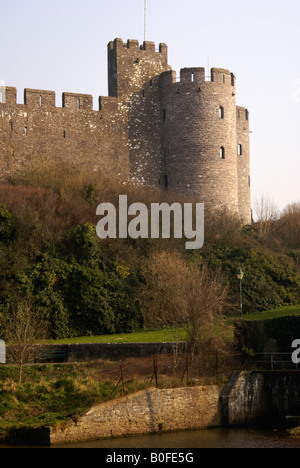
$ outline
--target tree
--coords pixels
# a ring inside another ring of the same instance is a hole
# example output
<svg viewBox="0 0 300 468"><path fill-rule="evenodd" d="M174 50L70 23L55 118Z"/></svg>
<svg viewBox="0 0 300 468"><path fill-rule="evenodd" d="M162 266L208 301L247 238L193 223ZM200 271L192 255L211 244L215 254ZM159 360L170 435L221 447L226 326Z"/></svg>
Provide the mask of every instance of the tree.
<svg viewBox="0 0 300 468"><path fill-rule="evenodd" d="M24 303L12 309L10 316L4 325L4 334L7 347L9 361L19 367L19 382L21 385L22 377L23 366L34 361L36 357L36 343L38 340L45 339L47 334L47 327L41 320L36 310L29 303ZM43 350L43 346L39 350Z"/></svg>
<svg viewBox="0 0 300 468"><path fill-rule="evenodd" d="M146 326L172 326L176 329L184 326L189 336L189 348L192 356L196 347L202 344L212 342L216 339L214 333L216 323L224 328L224 309L228 296L228 290L220 273L212 272L204 265L192 265L187 263L179 253L162 252L153 254L150 258L149 264L144 268L145 282L140 299L140 304Z"/></svg>
<svg viewBox="0 0 300 468"><path fill-rule="evenodd" d="M258 226L258 230L259 238L262 238L268 235L270 231L273 222L277 219L279 214L278 209L274 201L267 196L263 194L258 200L256 197L254 204L254 216L256 220Z"/></svg>

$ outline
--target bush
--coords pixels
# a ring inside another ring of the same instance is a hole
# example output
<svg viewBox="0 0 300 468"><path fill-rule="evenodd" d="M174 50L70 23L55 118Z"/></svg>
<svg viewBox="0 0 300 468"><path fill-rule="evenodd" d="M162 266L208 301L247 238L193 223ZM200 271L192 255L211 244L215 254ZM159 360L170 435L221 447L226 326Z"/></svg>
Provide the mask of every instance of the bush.
<svg viewBox="0 0 300 468"><path fill-rule="evenodd" d="M281 306L292 305L297 305L300 301L300 281L298 273L293 263L283 256L272 255L253 248L249 246L245 246L237 249L217 248L214 251L205 253L203 256L212 268L221 268L229 281L232 299L238 310L239 293L238 295L239 287L237 276L237 271L241 267L245 274L242 285L243 290L244 308L245 313L250 313L274 309Z"/></svg>
<svg viewBox="0 0 300 468"><path fill-rule="evenodd" d="M0 242L8 243L9 242L13 240L15 233L16 227L16 223L14 218L10 212L6 209L5 205L1 204L0 205Z"/></svg>

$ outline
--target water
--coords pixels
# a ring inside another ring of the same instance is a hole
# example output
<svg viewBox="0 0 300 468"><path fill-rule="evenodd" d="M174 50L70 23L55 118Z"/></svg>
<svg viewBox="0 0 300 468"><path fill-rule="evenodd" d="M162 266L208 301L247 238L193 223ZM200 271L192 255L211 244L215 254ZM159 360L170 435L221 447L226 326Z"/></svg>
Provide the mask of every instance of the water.
<svg viewBox="0 0 300 468"><path fill-rule="evenodd" d="M58 448L87 448L126 449L130 448L149 449L163 448L172 449L180 449L219 448L300 448L300 439L292 438L284 429L273 429L252 428L248 428L213 429L152 435L123 438L64 445Z"/></svg>
<svg viewBox="0 0 300 468"><path fill-rule="evenodd" d="M93 448L104 449L179 449L230 448L300 448L300 439L293 438L283 429L271 429L252 427L237 427L235 428L222 428L193 431L179 432L160 434L129 437L78 443L55 446L51 448L84 448L89 449ZM0 448L27 448L23 446L12 446L0 445Z"/></svg>

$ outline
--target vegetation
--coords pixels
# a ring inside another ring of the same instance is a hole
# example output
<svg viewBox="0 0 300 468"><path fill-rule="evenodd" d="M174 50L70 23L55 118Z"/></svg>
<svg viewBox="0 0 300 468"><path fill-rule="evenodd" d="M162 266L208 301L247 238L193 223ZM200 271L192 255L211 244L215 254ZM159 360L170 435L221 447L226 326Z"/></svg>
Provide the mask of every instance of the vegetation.
<svg viewBox="0 0 300 468"><path fill-rule="evenodd" d="M292 316L296 316L300 315L300 305L295 306L281 307L277 309L273 310L263 311L265 312L249 314L246 318L247 321L266 320L270 320L279 318L284 317Z"/></svg>
<svg viewBox="0 0 300 468"><path fill-rule="evenodd" d="M54 427L64 425L71 419L75 420L92 405L109 400L119 394L120 390L112 395L115 385L113 381L108 379L100 382L95 380L91 369L73 365L61 366L57 365L29 367L24 370L24 384L17 384L15 380L18 369L12 368L0 367L0 440L4 440L13 431L17 429L36 428L48 426Z"/></svg>
<svg viewBox="0 0 300 468"><path fill-rule="evenodd" d="M86 173L66 164L42 162L14 177L9 183L0 184L0 334L14 349L15 367L0 368L0 436L4 437L12 428L65 424L70 417L75 419L91 405L118 396L120 389L115 389L115 381L93 372L90 365L23 366L31 360L32 343L46 339L57 342L87 342L189 341L191 354L198 346L198 352L212 351L225 354L232 343L231 317L239 316L238 269L242 268L245 273L243 284L244 311L248 319L269 318L288 314L299 315L300 293L299 265L300 253L300 204L290 205L279 215L264 198L256 225L243 227L239 219L223 210L205 209L205 246L199 251L185 251L184 239L158 240L133 239L99 240L96 234L96 206L101 202L110 202L117 206L119 194L127 194L129 203L137 201L148 205L155 201L179 202L178 196L168 192L154 193L149 189L133 187L104 172ZM182 372L178 381L166 379L162 385L181 385L187 363L184 356L183 369L179 366L180 357L175 355L171 366ZM150 368L145 379L127 381L127 392L148 386L154 369ZM201 376L208 376L214 365L203 355Z"/></svg>
<svg viewBox="0 0 300 468"><path fill-rule="evenodd" d="M300 204L290 205L278 218L268 211L264 219L265 199L258 225L242 228L239 219L223 210L219 211L206 207L205 220L205 247L199 251L185 251L184 240L99 240L96 234L96 205L104 200L118 205L118 195L127 193L129 203L137 201L147 204L154 201L173 202L175 195L167 192L160 194L126 184L107 173L85 173L65 164L47 163L43 162L15 176L9 183L0 185L0 334L5 329L5 322L9 321L17 308L29 302L38 312L40 320L48 325L49 338L58 339L134 332L146 326L154 327L149 315L155 305L159 319L159 326L189 324L189 337L207 334L207 325L212 319L209 309L214 306L213 319L222 320L223 313L238 315L239 303L237 271L241 266L246 274L243 283L245 313L259 312L300 303L299 258L300 244ZM203 309L201 325L196 325L186 313ZM211 291L205 306L206 294L198 295L206 289ZM220 303L213 305L212 297L220 297ZM156 289L157 275L160 275L160 283ZM165 303L159 305L163 294ZM169 313L173 306L173 318ZM157 271L160 261L162 270ZM167 280L168 271L172 277Z"/></svg>
<svg viewBox="0 0 300 468"><path fill-rule="evenodd" d="M50 341L55 344L69 344L73 343L77 344L108 343L151 343L168 342L173 340L175 333L181 341L186 341L188 337L186 328L163 327L158 329L145 329L130 333L122 333L106 335L91 336L87 336L54 340Z"/></svg>

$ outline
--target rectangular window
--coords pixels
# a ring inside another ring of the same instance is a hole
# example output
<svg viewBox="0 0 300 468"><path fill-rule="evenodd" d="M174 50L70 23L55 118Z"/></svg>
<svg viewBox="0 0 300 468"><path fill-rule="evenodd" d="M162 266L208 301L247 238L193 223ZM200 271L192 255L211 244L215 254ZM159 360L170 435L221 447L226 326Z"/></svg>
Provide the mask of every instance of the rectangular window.
<svg viewBox="0 0 300 468"><path fill-rule="evenodd" d="M3 91L0 91L0 103L3 103Z"/></svg>
<svg viewBox="0 0 300 468"><path fill-rule="evenodd" d="M29 135L28 134L28 128L26 127L25 126L24 131L25 136Z"/></svg>
<svg viewBox="0 0 300 468"><path fill-rule="evenodd" d="M238 155L242 155L243 154L242 145L240 144L238 144Z"/></svg>
<svg viewBox="0 0 300 468"><path fill-rule="evenodd" d="M163 121L166 122L166 109L163 109Z"/></svg>
<svg viewBox="0 0 300 468"><path fill-rule="evenodd" d="M43 106L42 105L42 97L40 94L39 99L39 107Z"/></svg>

